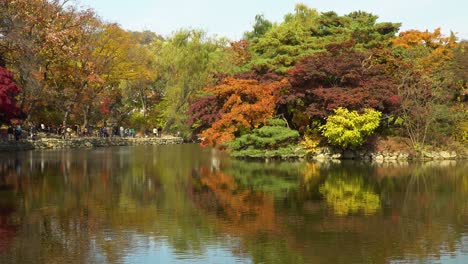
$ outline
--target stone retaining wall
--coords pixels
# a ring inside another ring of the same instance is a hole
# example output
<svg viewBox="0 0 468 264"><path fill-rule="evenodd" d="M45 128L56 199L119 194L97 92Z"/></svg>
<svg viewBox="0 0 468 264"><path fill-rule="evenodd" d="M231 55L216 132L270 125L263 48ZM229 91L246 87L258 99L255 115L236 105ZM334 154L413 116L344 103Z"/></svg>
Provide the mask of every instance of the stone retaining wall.
<svg viewBox="0 0 468 264"><path fill-rule="evenodd" d="M318 160L349 159L358 160L389 161L406 160L414 160L418 159L429 160L443 160L468 159L468 153L457 153L454 151L426 151L422 153L422 156L417 156L411 153L401 152L374 152L362 150L354 151L347 150L343 151L339 150L335 150L327 148L324 148L309 156L311 159Z"/></svg>
<svg viewBox="0 0 468 264"><path fill-rule="evenodd" d="M118 137L110 138L99 138L95 137L93 138L75 138L67 139L45 138L34 140L8 141L0 141L0 152L20 151L24 150L43 149L62 149L85 148L105 147L114 146L152 145L182 144L184 139L177 137L147 138L122 138Z"/></svg>

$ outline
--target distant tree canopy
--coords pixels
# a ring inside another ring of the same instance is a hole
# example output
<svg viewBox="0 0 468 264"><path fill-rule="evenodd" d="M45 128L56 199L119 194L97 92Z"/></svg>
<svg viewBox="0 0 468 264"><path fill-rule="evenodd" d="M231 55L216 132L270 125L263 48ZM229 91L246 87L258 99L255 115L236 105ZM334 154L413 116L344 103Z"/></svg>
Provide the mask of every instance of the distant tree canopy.
<svg viewBox="0 0 468 264"><path fill-rule="evenodd" d="M298 4L295 9L295 12L286 15L282 23L271 25L261 16L257 16L253 31L246 34L251 42L249 48L252 55L252 59L248 66L259 72L273 71L283 73L293 66L303 57L324 51L326 46L330 44L339 44L350 40L354 40L359 48L375 48L388 45L388 40L394 37L400 26L398 23L376 23L377 16L364 12L354 12L344 16L339 16L334 12L320 13L302 4ZM269 30L265 32L266 28L270 28Z"/></svg>

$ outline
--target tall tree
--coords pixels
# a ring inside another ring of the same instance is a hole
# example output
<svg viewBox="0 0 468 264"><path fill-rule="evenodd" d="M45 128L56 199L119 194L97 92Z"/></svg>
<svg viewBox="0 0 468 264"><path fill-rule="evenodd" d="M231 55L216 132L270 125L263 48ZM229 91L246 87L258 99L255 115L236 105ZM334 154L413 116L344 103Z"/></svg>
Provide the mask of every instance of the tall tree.
<svg viewBox="0 0 468 264"><path fill-rule="evenodd" d="M457 108L455 101L463 86L457 85L453 67L453 63L456 39L453 34L447 37L441 34L441 30L437 29L432 32L412 30L400 33L399 37L392 41L394 53L400 60L397 75L399 81L398 92L401 103L400 114L404 121L403 125L407 135L410 139L413 146L416 150L423 150L426 143L437 143L437 138L442 135L451 135L464 113Z"/></svg>
<svg viewBox="0 0 468 264"><path fill-rule="evenodd" d="M458 83L461 87L460 99L463 101L468 101L468 41L461 41L457 46L455 50L454 57L454 62L452 68L453 73L454 71L455 78Z"/></svg>
<svg viewBox="0 0 468 264"><path fill-rule="evenodd" d="M204 32L193 30L183 30L176 33L170 38L165 41L156 41L153 45L153 49L155 53L156 84L163 88L163 101L158 106L162 113L162 117L165 124L164 131L180 131L188 134L189 128L186 126L187 112L190 99L200 94L203 88L215 82L214 74L220 72L230 72L232 65L232 57L231 52L228 52L228 46L225 40L219 40L208 38Z"/></svg>
<svg viewBox="0 0 468 264"><path fill-rule="evenodd" d="M100 110L101 119L112 118L116 121L127 116L126 113L119 111L119 107L122 102L122 91L121 86L123 82L131 82L139 80L143 82L147 80L150 74L145 67L149 63L143 60L149 55L144 49L140 49L140 45L137 37L124 30L115 24L107 24L99 27L97 31L91 34L92 48L91 52L82 58L83 64L89 66L80 68L85 80L81 85L83 92L80 102L83 107L82 109L84 124L86 124L89 116Z"/></svg>
<svg viewBox="0 0 468 264"><path fill-rule="evenodd" d="M63 63L63 58L74 54L73 44L83 28L94 15L90 10L82 11L72 5L68 5L66 0L55 0L51 1L41 0L33 0L29 1L2 1L0 5L0 12L2 17L0 26L3 37L0 42L0 50L9 68L19 75L18 82L24 89L20 99L22 109L30 119L33 114L41 112L38 107L46 107L52 103L49 99L54 97L54 89L51 85L57 80L53 76L53 65Z"/></svg>
<svg viewBox="0 0 468 264"><path fill-rule="evenodd" d="M269 20L265 19L264 15L263 14L259 14L255 16L255 23L253 26L253 30L249 32L246 32L244 35L245 38L251 40L262 36L265 34L272 28L273 24Z"/></svg>

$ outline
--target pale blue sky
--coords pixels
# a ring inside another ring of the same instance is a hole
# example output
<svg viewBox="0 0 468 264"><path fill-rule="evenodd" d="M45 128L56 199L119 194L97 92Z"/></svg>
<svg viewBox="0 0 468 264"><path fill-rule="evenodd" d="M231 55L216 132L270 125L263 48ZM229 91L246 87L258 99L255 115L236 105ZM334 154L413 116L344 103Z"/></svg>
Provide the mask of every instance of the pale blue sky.
<svg viewBox="0 0 468 264"><path fill-rule="evenodd" d="M440 26L446 35L452 30L461 38L468 39L468 0L304 0L300 1L292 0L159 0L76 0L80 5L94 8L100 17L109 22L117 22L124 28L130 30L150 30L166 36L181 28L190 28L205 29L210 35L226 36L232 39L239 39L244 32L250 30L256 14L264 14L267 19L274 21L281 21L285 13L292 12L296 3L301 2L320 11L334 11L341 15L358 10L368 11L379 16L379 21L403 22L403 30L409 29L430 30Z"/></svg>

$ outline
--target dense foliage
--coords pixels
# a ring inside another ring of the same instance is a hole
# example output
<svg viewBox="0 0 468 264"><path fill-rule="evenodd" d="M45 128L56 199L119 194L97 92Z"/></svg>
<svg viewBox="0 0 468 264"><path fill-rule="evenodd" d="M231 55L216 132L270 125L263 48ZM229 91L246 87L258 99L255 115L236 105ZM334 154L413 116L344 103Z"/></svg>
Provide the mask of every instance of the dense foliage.
<svg viewBox="0 0 468 264"><path fill-rule="evenodd" d="M251 40L250 50L252 54L252 60L248 65L261 72L269 71L284 72L295 65L302 57L312 55L318 52L324 51L326 46L330 44L346 42L351 39L355 40L359 47L366 48L377 47L385 44L385 41L393 37L401 25L392 23L377 23L377 16L364 12L354 12L344 16L340 16L333 12L320 13L315 10L310 8L303 4L298 4L295 9L294 13L286 14L282 23L271 25L261 17L256 17L256 22L252 32L246 33Z"/></svg>
<svg viewBox="0 0 468 264"><path fill-rule="evenodd" d="M282 96L282 103L287 104L294 123L299 128L309 125L313 119L325 118L336 109L340 107L356 110L367 108L373 108L386 113L390 113L395 110L398 105L397 88L394 80L391 75L385 74L385 66L372 58L372 54L367 54L353 50L353 43L347 43L343 45L329 45L326 52L317 53L316 55L303 58L294 68L289 71L288 75L291 86L287 93Z"/></svg>
<svg viewBox="0 0 468 264"><path fill-rule="evenodd" d="M159 111L166 130L174 129L189 132L186 124L189 99L201 93L204 87L214 84L214 74L229 72L231 68L230 59L231 54L227 50L226 41L207 38L205 32L194 30L189 31L183 30L176 33L171 37L163 41L158 41L154 43L152 48L155 56L155 64L156 84L164 95L161 102L157 107Z"/></svg>
<svg viewBox="0 0 468 264"><path fill-rule="evenodd" d="M320 127L322 133L327 139L330 144L346 149L347 148L352 148L360 146L363 144L366 137L371 135L379 125L381 113L372 109L364 109L364 113L360 114L355 111L349 111L348 109L340 107L334 110L335 114L331 115L326 118L326 124Z"/></svg>
<svg viewBox="0 0 468 264"><path fill-rule="evenodd" d="M285 121L281 119L268 119L265 125L260 128L253 129L252 132L241 136L232 141L227 144L232 153L233 156L240 157L248 157L252 158L265 157L271 157L284 158L300 156L306 153L296 145L299 138L299 134L298 132L287 127Z"/></svg>
<svg viewBox="0 0 468 264"><path fill-rule="evenodd" d="M31 0L27 1L1 1L0 6L0 53L2 65L13 74L0 71L2 122L8 123L15 116L24 117L22 122L28 125L43 123L56 126L60 124L86 126L122 125L136 128L139 132L159 126L165 131L203 139L203 145L221 146L244 135L259 133L257 129L270 129L265 120L277 116L284 118L289 128L298 131L304 145L309 152L325 141L320 138L320 129L341 108L359 112L372 108L382 113L379 131L388 136L407 137L414 149L422 149L427 146L466 140L468 132L467 109L468 92L467 61L468 47L466 41L458 41L454 33L446 37L440 29L422 31L410 30L399 33L400 23L380 22L375 15L360 11L342 15L332 12L319 12L301 3L279 23L272 22L262 15L255 16L253 27L241 40L231 41L224 38L210 37L204 31L182 29L166 37L148 31L138 32L126 31L118 25L104 22L91 10L84 10L68 0ZM356 147L364 142L366 132L359 136L332 143L343 148ZM339 133L332 129L323 134Z"/></svg>
<svg viewBox="0 0 468 264"><path fill-rule="evenodd" d="M16 101L15 98L21 91L17 84L14 82L12 73L1 67L0 68L0 122L4 122L14 117L18 116L19 112L20 112L16 105Z"/></svg>
<svg viewBox="0 0 468 264"><path fill-rule="evenodd" d="M255 80L231 78L227 78L222 80L219 84L205 89L211 96L202 99L197 103L193 105L191 111L195 116L199 116L201 121L206 122L198 125L211 126L200 134L204 139L204 144L217 145L221 144L233 139L238 135L257 127L263 123L265 119L273 116L279 92L284 83L280 81L276 81L264 83ZM207 103L206 100L213 101Z"/></svg>

